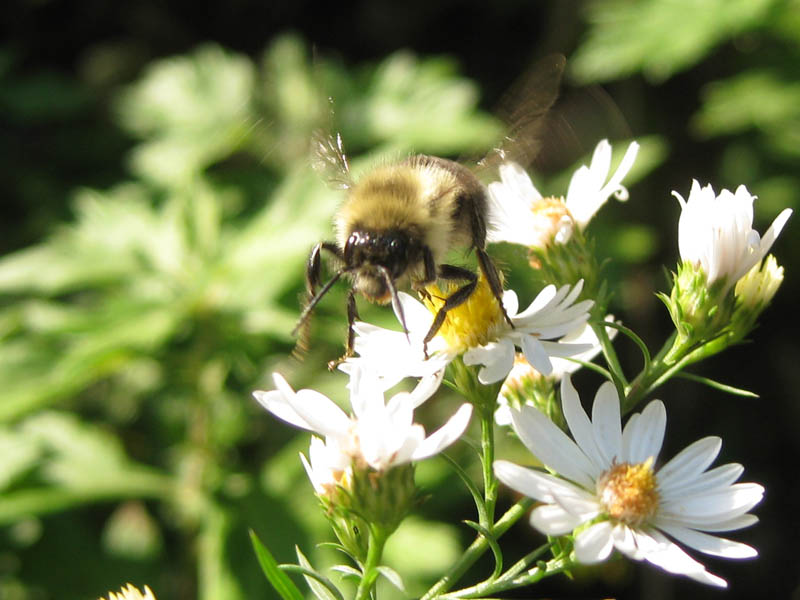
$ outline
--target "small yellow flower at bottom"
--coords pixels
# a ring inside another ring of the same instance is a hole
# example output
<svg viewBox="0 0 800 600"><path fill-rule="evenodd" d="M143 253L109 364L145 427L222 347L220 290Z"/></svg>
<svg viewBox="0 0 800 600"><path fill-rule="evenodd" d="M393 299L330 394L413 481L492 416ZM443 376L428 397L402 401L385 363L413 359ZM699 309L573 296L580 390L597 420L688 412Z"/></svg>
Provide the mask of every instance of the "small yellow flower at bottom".
<svg viewBox="0 0 800 600"><path fill-rule="evenodd" d="M107 600L156 600L156 599L149 587L145 585L143 593L138 589L129 583L117 593L113 592L109 592ZM105 598L101 598L98 600L106 600Z"/></svg>

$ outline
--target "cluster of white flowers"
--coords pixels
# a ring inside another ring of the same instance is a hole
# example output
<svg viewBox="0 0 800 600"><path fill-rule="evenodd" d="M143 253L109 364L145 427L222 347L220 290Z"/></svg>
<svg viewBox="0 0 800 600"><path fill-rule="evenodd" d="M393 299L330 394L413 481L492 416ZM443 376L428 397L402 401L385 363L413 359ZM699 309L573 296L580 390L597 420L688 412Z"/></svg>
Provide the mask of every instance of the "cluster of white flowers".
<svg viewBox="0 0 800 600"><path fill-rule="evenodd" d="M765 489L754 483L736 483L744 469L736 463L708 469L722 447L719 437L702 438L662 465L658 461L666 426L665 404L655 399L622 426L618 391L610 381L600 386L589 419L568 375L600 352L601 344L588 322L593 300L579 300L583 281L561 287L547 286L520 312L518 294L508 289L501 299L509 324L486 282L480 278L476 290L463 304L451 310L434 339L424 342L444 292L423 294L422 302L400 292L399 300L407 333L362 322L355 323L355 355L339 367L350 376L350 413L346 413L329 398L312 390L294 391L280 375L274 374L275 390L254 392L258 401L278 418L314 434L304 466L317 494L324 496L337 486L345 486L357 467L378 472L433 456L457 440L468 427L473 406L464 403L440 429L428 437L413 417L414 411L437 391L449 363L457 359L477 368L481 385L513 380L535 374L561 381L561 405L572 439L534 406L499 407L497 424L508 424L547 471L523 467L503 460L494 462L495 475L512 489L544 503L531 512L530 523L548 536L574 534L574 559L589 564L605 560L613 550L707 584L723 587L726 583L682 550L678 543L707 554L729 558L755 557L754 548L712 534L744 528L758 521L749 511L761 500ZM611 147L605 140L597 146L589 167L581 167L574 175L565 198L544 198L518 164L501 166L500 181L490 185L489 241L505 241L538 248L568 242L576 227L582 231L609 196L628 197L622 181L633 165L639 145L631 143L617 169L610 177ZM702 189L695 180L687 201L680 197L679 245L682 259L703 270L709 284L724 278L730 288L758 267L792 211L782 211L762 239L752 228L752 197L744 187L717 196L709 185ZM739 286L768 301L777 286L757 280ZM407 377L420 378L415 388L384 401L385 392ZM616 331L608 326L606 336L611 339Z"/></svg>
<svg viewBox="0 0 800 600"><path fill-rule="evenodd" d="M437 373L422 379L412 392L400 392L385 403L383 388L378 379L363 371L359 365L353 365L350 371L350 401L352 416L347 414L329 398L315 391L306 389L295 392L279 374L273 374L276 391L254 391L255 397L266 409L279 418L297 427L311 431L325 438L313 437L308 460L301 458L316 492L323 495L330 491L330 487L350 478L353 465L367 466L377 471L383 471L398 465L420 460L436 454L458 439L467 427L472 413L472 405L465 404L435 433L426 438L423 426L413 423L413 411L438 389L443 373Z"/></svg>

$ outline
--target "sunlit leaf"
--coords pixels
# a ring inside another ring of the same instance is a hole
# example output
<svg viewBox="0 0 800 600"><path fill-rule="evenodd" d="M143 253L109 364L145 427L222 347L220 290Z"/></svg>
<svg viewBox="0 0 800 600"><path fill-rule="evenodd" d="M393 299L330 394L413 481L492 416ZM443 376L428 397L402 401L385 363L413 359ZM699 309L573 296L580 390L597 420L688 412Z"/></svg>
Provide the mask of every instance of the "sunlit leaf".
<svg viewBox="0 0 800 600"><path fill-rule="evenodd" d="M693 124L698 131L705 135L713 135L737 133L750 128L763 129L785 126L788 121L800 119L800 83L784 77L777 73L765 70L755 70L737 74L730 78L714 82L708 85L704 93L704 103L702 109L696 116Z"/></svg>
<svg viewBox="0 0 800 600"><path fill-rule="evenodd" d="M589 5L587 16L590 26L587 39L577 50L568 66L575 78L584 83L606 81L641 71L652 81L661 81L701 60L710 50L727 39L748 29L759 26L770 9L778 3L774 0L675 0L668 2L660 0L644 0L637 2L622 0L596 1Z"/></svg>

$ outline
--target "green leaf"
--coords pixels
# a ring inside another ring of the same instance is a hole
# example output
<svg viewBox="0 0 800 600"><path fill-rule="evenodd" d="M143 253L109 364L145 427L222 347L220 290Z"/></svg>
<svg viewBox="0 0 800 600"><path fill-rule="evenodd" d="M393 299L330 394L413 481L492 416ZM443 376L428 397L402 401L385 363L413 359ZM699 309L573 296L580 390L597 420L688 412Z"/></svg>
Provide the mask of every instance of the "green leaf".
<svg viewBox="0 0 800 600"><path fill-rule="evenodd" d="M343 578L353 580L357 582L361 580L362 575L361 572L351 566L347 565L336 565L330 568L332 570L343 574Z"/></svg>
<svg viewBox="0 0 800 600"><path fill-rule="evenodd" d="M0 491L6 489L16 480L35 467L39 462L42 453L42 449L38 441L5 427L0 429L0 455L2 459L0 463Z"/></svg>
<svg viewBox="0 0 800 600"><path fill-rule="evenodd" d="M478 104L478 89L471 81L457 76L455 64L448 58L429 58L420 60L409 52L397 52L379 65L369 84L361 118L372 135L372 143L390 140L420 151L446 155L467 151L485 151L498 140L502 130L500 122L476 111Z"/></svg>
<svg viewBox="0 0 800 600"><path fill-rule="evenodd" d="M723 134L736 134L751 129L759 130L777 141L791 135L800 135L800 86L791 76L763 69L743 72L727 79L714 82L708 85L703 92L703 105L699 113L694 117L692 124L694 130L705 136L715 136ZM800 153L795 147L795 154Z"/></svg>
<svg viewBox="0 0 800 600"><path fill-rule="evenodd" d="M17 453L11 452L10 469L6 466L6 477L9 483L14 483L12 477L21 473L22 466L27 467L27 477L16 486L12 485L0 495L0 523L7 524L35 515L41 515L101 501L136 498L171 498L174 490L171 479L154 468L136 463L126 456L119 440L110 432L96 426L84 424L74 415L46 411L29 418L18 425L11 439L24 440L39 452L34 465L21 462ZM0 444L9 437L0 435ZM14 463L15 455L17 459L16 469Z"/></svg>
<svg viewBox="0 0 800 600"><path fill-rule="evenodd" d="M135 172L144 177L175 188L187 183L209 165L229 155L246 141L256 120L251 107L256 72L251 62L245 57L230 53L217 46L209 44L200 47L190 55L169 58L153 63L140 81L128 88L120 97L118 103L119 119L123 126L146 141L133 151L132 162Z"/></svg>
<svg viewBox="0 0 800 600"><path fill-rule="evenodd" d="M683 371L679 371L676 375L678 377L701 383L717 390L734 395L750 398L759 398L758 394L749 391L741 388L737 388L705 377Z"/></svg>
<svg viewBox="0 0 800 600"><path fill-rule="evenodd" d="M573 76L582 83L609 81L641 71L652 81L662 81L698 62L717 45L734 36L762 25L772 7L777 4L776 0L670 0L642 0L636 3L625 0L596 1L589 5L587 16L590 27L587 39L577 50L569 65Z"/></svg>
<svg viewBox="0 0 800 600"><path fill-rule="evenodd" d="M405 592L405 587L403 583L402 577L394 570L387 566L379 566L377 569L379 573L392 583L395 587L401 591Z"/></svg>
<svg viewBox="0 0 800 600"><path fill-rule="evenodd" d="M464 523L476 531L485 538L493 554L495 562L495 566L492 575L489 577L492 579L497 578L503 570L503 554L495 536L487 529L476 522L465 520Z"/></svg>
<svg viewBox="0 0 800 600"><path fill-rule="evenodd" d="M273 556L258 538L256 534L251 529L250 534L251 541L263 573L273 587L284 600L304 600L303 595L287 575L277 567L278 565Z"/></svg>
<svg viewBox="0 0 800 600"><path fill-rule="evenodd" d="M331 581L316 571L297 545L295 547L299 565L313 573L313 576L303 575L312 592L320 600L343 600L342 596Z"/></svg>

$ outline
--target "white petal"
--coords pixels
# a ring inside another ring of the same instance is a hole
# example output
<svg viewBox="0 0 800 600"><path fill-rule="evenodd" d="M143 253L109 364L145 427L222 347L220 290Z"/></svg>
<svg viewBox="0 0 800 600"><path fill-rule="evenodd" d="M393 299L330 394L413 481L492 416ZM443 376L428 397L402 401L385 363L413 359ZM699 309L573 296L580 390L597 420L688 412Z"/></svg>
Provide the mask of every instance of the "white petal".
<svg viewBox="0 0 800 600"><path fill-rule="evenodd" d="M459 438L465 431L469 423L472 413L473 406L469 404L463 404L455 414L438 430L422 441L412 455L412 460L417 461L434 455L440 452Z"/></svg>
<svg viewBox="0 0 800 600"><path fill-rule="evenodd" d="M619 395L613 383L607 381L601 385L596 394L592 411L592 425L596 444L602 455L606 465L610 465L615 458L619 462L622 452L622 439Z"/></svg>
<svg viewBox="0 0 800 600"><path fill-rule="evenodd" d="M502 297L502 303L504 308L509 316L514 316L517 314L519 306L519 302L517 294L512 290L504 290Z"/></svg>
<svg viewBox="0 0 800 600"><path fill-rule="evenodd" d="M716 522L731 519L748 511L761 501L764 491L762 486L752 483L741 483L717 490L680 498L676 498L662 504L659 511L667 517L675 519L682 519L685 524L702 529L703 521Z"/></svg>
<svg viewBox="0 0 800 600"><path fill-rule="evenodd" d="M515 351L513 343L507 338L492 342L482 347L470 348L463 356L464 363L468 365L481 364L485 365L478 373L479 381L485 385L499 381L505 378L513 367Z"/></svg>
<svg viewBox="0 0 800 600"><path fill-rule="evenodd" d="M523 320L539 312L549 305L557 296L557 290L555 286L551 284L542 289L530 305L521 313L515 315L516 319Z"/></svg>
<svg viewBox="0 0 800 600"><path fill-rule="evenodd" d="M671 573L685 575L699 582L720 587L727 587L727 583L722 579L707 572L702 564L696 561L683 551L680 547L673 543L657 532L652 532L651 538L654 542L644 553L643 559ZM645 534L641 532L634 532L637 536L637 544L641 547L645 547L649 544L643 543Z"/></svg>
<svg viewBox="0 0 800 600"><path fill-rule="evenodd" d="M318 392L303 389L298 392L292 406L300 417L308 424L311 430L326 436L337 436L345 435L349 430L352 421L334 402Z"/></svg>
<svg viewBox="0 0 800 600"><path fill-rule="evenodd" d="M434 316L425 306L425 305L409 294L404 292L398 292L398 297L403 310L406 321L410 329L421 330L427 330L433 322Z"/></svg>
<svg viewBox="0 0 800 600"><path fill-rule="evenodd" d="M517 465L508 461L498 460L493 463L494 472L500 481L523 495L548 503L555 503L557 494L560 497L576 497L589 501L593 498L591 494L569 482L539 471Z"/></svg>
<svg viewBox="0 0 800 600"><path fill-rule="evenodd" d="M595 441L592 425L582 406L578 395L568 375L561 380L561 399L564 416L571 432L576 442L580 448L592 462L595 468L592 476L596 479L602 471L606 469L609 465L603 457Z"/></svg>
<svg viewBox="0 0 800 600"><path fill-rule="evenodd" d="M783 210L773 222L761 240L759 251L761 259L766 255L793 212L788 208Z"/></svg>
<svg viewBox="0 0 800 600"><path fill-rule="evenodd" d="M593 489L595 484L592 474L596 472L596 468L575 443L549 419L534 407L523 406L521 410L512 410L512 424L515 431L523 443L542 463L562 476L588 489Z"/></svg>
<svg viewBox="0 0 800 600"><path fill-rule="evenodd" d="M543 533L547 535L557 536L564 535L572 531L583 522L581 519L569 513L559 506L554 504L546 504L536 508L532 511L529 519L532 526Z"/></svg>
<svg viewBox="0 0 800 600"><path fill-rule="evenodd" d="M744 514L730 519L712 522L705 522L701 525L697 524L691 526L699 528L706 532L724 532L733 531L749 527L755 525L760 520L755 515L749 514ZM683 527L688 525L684 519L675 519L667 518L662 515L657 515L653 520L653 525L659 528L666 527Z"/></svg>
<svg viewBox="0 0 800 600"><path fill-rule="evenodd" d="M696 477L710 465L719 453L722 441L719 437L711 436L696 441L680 452L657 471L657 479L659 490L668 490L674 485L678 485Z"/></svg>
<svg viewBox="0 0 800 600"><path fill-rule="evenodd" d="M740 464L731 463L730 464L722 465L701 474L695 478L682 482L677 482L668 488L661 491L661 498L662 502L668 502L675 498L679 498L709 491L716 488L724 488L732 484L739 479L744 469Z"/></svg>
<svg viewBox="0 0 800 600"><path fill-rule="evenodd" d="M550 376L556 376L556 371L555 367L556 363L553 359L573 357L578 358L590 351L595 350L590 344L576 343L566 343L561 341L555 342L544 340L540 340L539 342L549 357L550 361L553 366L553 371ZM580 368L581 364L570 361L562 361L568 362L576 368Z"/></svg>
<svg viewBox="0 0 800 600"><path fill-rule="evenodd" d="M414 424L407 432L397 447L385 460L385 468L418 460L415 456L420 446L424 443L425 433L424 428L418 424Z"/></svg>
<svg viewBox="0 0 800 600"><path fill-rule="evenodd" d="M623 459L633 464L642 463L651 457L657 460L663 442L666 425L666 411L663 403L659 400L654 400L647 405L642 413L631 417L625 427L623 434Z"/></svg>
<svg viewBox="0 0 800 600"><path fill-rule="evenodd" d="M568 494L563 495L554 490L553 495L557 504L567 512L574 516L582 522L586 522L598 516L603 510L596 497L586 494L578 495Z"/></svg>
<svg viewBox="0 0 800 600"><path fill-rule="evenodd" d="M544 375L549 375L552 371L552 364L547 353L541 343L536 337L529 335L522 335L521 338L522 349L525 356L529 363L538 371Z"/></svg>
<svg viewBox="0 0 800 600"><path fill-rule="evenodd" d="M631 530L628 526L621 523L616 523L612 530L612 536L614 547L627 556L635 560L641 560L641 554L636 543L636 539Z"/></svg>
<svg viewBox="0 0 800 600"><path fill-rule="evenodd" d="M604 521L591 526L577 535L575 542L575 554L578 561L584 564L594 564L602 561L608 558L613 548L612 529L612 524L608 521Z"/></svg>
<svg viewBox="0 0 800 600"><path fill-rule="evenodd" d="M420 379L414 390L410 393L410 397L413 408L416 408L433 395L439 388L444 377L445 370L441 369L431 375L426 376Z"/></svg>
<svg viewBox="0 0 800 600"><path fill-rule="evenodd" d="M682 543L689 547L706 554L732 559L742 559L755 557L759 554L755 549L748 545L683 527L660 527L660 529Z"/></svg>

